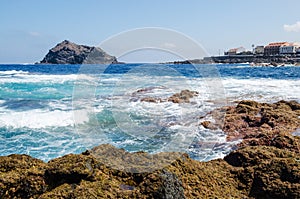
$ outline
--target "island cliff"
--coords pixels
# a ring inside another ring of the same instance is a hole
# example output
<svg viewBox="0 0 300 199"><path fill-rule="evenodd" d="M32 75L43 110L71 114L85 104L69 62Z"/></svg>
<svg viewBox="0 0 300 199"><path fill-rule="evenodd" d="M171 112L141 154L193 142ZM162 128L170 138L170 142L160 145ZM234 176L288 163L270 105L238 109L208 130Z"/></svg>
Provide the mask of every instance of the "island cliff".
<svg viewBox="0 0 300 199"><path fill-rule="evenodd" d="M53 48L49 50L49 51L42 61L41 60L40 64L109 64L118 63L116 57L110 55L105 52L100 48L96 47L92 47L84 45L79 45L71 42L67 40L64 40Z"/></svg>

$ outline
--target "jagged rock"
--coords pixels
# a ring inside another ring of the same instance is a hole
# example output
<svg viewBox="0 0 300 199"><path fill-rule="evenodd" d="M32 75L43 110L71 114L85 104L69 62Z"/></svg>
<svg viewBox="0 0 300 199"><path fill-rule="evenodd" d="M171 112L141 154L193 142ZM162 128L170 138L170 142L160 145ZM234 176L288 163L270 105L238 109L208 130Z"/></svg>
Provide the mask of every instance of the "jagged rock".
<svg viewBox="0 0 300 199"><path fill-rule="evenodd" d="M233 152L224 158L228 163L236 167L240 167L240 170L236 170L236 178L240 180L239 188L246 191L249 196L255 198L277 199L284 198L300 198L300 157L299 153L295 153L287 150L279 149L274 147L260 146L256 146L254 147L247 147Z"/></svg>
<svg viewBox="0 0 300 199"><path fill-rule="evenodd" d="M10 155L6 157L0 157L0 198L31 198L41 194L45 191L47 186L44 177L44 172L46 168L46 164L42 161L31 157L26 155Z"/></svg>
<svg viewBox="0 0 300 199"><path fill-rule="evenodd" d="M218 122L213 123L209 121L202 121L202 125L206 128L211 128L209 129L217 128L222 129L227 135L227 140L244 139L240 146L251 145L260 145L260 141L262 145L278 146L289 144L280 142L275 137L280 134L288 136L298 128L300 128L300 104L295 101L280 101L274 104L260 103L253 101L245 100L238 103L236 107L225 107L216 110L209 114ZM218 118L219 113L225 113L225 116L223 120ZM293 150L299 150L295 145ZM278 141L276 145L274 140Z"/></svg>
<svg viewBox="0 0 300 199"><path fill-rule="evenodd" d="M72 184L76 184L80 183L81 180L92 180L93 178L93 170L95 162L93 158L85 156L82 156L70 154L63 157L52 160L48 163L48 167L45 171L45 179L48 185L52 187L56 187L61 185L65 183Z"/></svg>
<svg viewBox="0 0 300 199"><path fill-rule="evenodd" d="M141 99L142 102L159 103L169 101L169 102L178 103L190 103L190 99L194 97L199 95L199 93L197 91L183 90L179 93L173 94L173 95L166 99L151 97L145 97ZM143 90L141 91L139 90L138 92L143 92Z"/></svg>
<svg viewBox="0 0 300 199"><path fill-rule="evenodd" d="M177 93L168 98L168 101L170 101L174 103L189 103L191 98L196 97L194 96L198 96L199 93L195 91L185 90L183 90L179 93Z"/></svg>
<svg viewBox="0 0 300 199"><path fill-rule="evenodd" d="M43 64L109 64L118 63L116 57L109 55L100 48L96 47L92 47L83 45L78 45L69 41L65 40L64 41L56 45L54 48L50 49L48 53L40 63Z"/></svg>
<svg viewBox="0 0 300 199"><path fill-rule="evenodd" d="M152 155L143 152L131 153L116 148L110 145L101 145L89 151L76 155L72 154L51 160L48 164L39 160L23 155L14 155L6 157L0 157L0 198L112 198L210 198L300 198L300 160L299 153L270 146L254 146L242 148L229 154L224 160L219 159L208 162L200 162L190 159L185 153L173 160L163 167L159 167L151 172L141 172L135 173L116 169L105 162L105 157L109 157L117 163L121 158L131 160L138 159L142 160ZM139 162L136 167L144 162ZM168 156L167 152L164 157Z"/></svg>

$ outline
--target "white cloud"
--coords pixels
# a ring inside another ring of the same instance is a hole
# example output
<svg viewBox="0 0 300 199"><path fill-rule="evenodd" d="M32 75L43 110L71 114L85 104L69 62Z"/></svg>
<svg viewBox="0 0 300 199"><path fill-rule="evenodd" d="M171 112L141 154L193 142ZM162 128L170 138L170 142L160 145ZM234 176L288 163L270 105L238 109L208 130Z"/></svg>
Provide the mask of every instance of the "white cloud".
<svg viewBox="0 0 300 199"><path fill-rule="evenodd" d="M300 32L300 21L296 22L295 24L289 25L284 25L284 30L288 32Z"/></svg>

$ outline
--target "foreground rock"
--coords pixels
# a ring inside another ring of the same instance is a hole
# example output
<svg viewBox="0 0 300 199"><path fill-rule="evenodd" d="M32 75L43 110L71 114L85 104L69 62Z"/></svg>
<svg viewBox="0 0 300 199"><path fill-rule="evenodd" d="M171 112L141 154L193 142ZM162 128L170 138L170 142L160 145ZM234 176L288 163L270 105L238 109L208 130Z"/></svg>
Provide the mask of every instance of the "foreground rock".
<svg viewBox="0 0 300 199"><path fill-rule="evenodd" d="M53 48L51 49L45 57L40 63L43 64L110 64L117 63L117 61L116 57L109 55L101 49L96 47L92 47L83 45L78 45L69 41L66 40L58 44Z"/></svg>
<svg viewBox="0 0 300 199"><path fill-rule="evenodd" d="M299 153L293 152L283 149L279 149L274 147L264 146L253 146L240 149L230 154L223 159L238 169L231 172L235 174L235 178L239 181L238 190L246 190L248 197L259 198L267 198L271 199L278 198L300 198L300 157ZM299 139L297 141L298 145L300 144Z"/></svg>
<svg viewBox="0 0 300 199"><path fill-rule="evenodd" d="M144 152L128 153L109 145L102 145L79 155L72 154L51 160L48 164L25 155L12 155L5 157L0 157L0 198L7 198L132 198L271 198L300 198L300 157L299 152L291 151L270 146L249 146L230 153L224 160L219 159L208 162L200 162L190 159L186 154L182 154L163 167L158 167L150 172L138 172L139 167L143 162L133 161L137 159L146 161L153 159L157 161L167 162L173 154L164 153L153 156ZM126 167L126 163L133 163L132 170L136 165L137 172L116 169L115 165L121 165ZM294 141L300 144L298 139Z"/></svg>

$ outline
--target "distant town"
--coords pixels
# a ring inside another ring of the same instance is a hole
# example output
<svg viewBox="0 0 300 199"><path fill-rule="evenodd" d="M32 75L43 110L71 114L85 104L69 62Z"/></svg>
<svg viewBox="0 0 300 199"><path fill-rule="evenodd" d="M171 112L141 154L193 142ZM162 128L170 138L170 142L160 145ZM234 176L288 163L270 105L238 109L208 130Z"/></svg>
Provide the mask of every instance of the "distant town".
<svg viewBox="0 0 300 199"><path fill-rule="evenodd" d="M229 50L225 52L223 56L218 56L206 57L202 59L198 59L182 61L177 61L172 63L178 64L182 64L193 63L197 64L218 63L248 63L251 65L272 66L291 65L300 65L300 44L297 42L292 43L288 42L273 42L265 46L261 45L257 46L252 45L252 50L247 50L243 47L234 48Z"/></svg>
<svg viewBox="0 0 300 199"><path fill-rule="evenodd" d="M264 55L291 55L300 54L300 44L298 43L280 42L276 42L274 43L269 43L268 45L264 46L256 46L255 49L253 44L252 48L253 46L253 50L251 51L245 51L247 50L243 47L235 48L231 49L226 52L224 52L224 55L249 55L253 54Z"/></svg>

